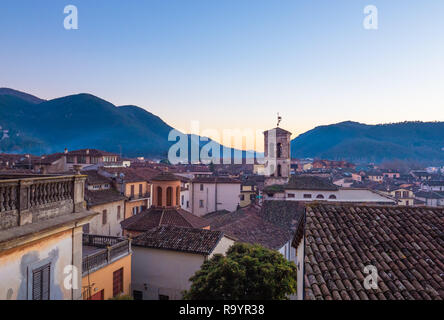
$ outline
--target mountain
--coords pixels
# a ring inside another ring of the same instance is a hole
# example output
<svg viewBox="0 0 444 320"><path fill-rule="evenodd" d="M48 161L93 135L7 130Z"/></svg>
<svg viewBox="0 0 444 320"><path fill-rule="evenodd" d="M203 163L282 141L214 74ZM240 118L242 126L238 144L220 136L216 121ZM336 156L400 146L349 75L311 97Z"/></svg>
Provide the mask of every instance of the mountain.
<svg viewBox="0 0 444 320"><path fill-rule="evenodd" d="M65 146L68 150L87 148L94 148L122 154L129 157L139 156L165 158L171 145L177 141L168 141L169 132L174 129L157 116L141 108L131 105L117 107L109 102L89 94L78 94L46 101L19 91L2 87L0 91L0 152L44 154L64 151ZM197 143L188 134L188 154L191 155L191 145ZM243 152L243 157L251 156L251 152ZM221 154L224 147L216 143L215 146L220 148ZM200 148L208 142L200 142Z"/></svg>
<svg viewBox="0 0 444 320"><path fill-rule="evenodd" d="M350 121L335 124L317 127L300 135L291 142L292 158L318 158L336 160L342 159L359 163L366 163L371 162L380 163L385 161L398 160L414 161L426 163L444 163L444 122L407 122L388 124L368 125Z"/></svg>
<svg viewBox="0 0 444 320"><path fill-rule="evenodd" d="M8 88L0 88L0 95L5 95L14 96L31 103L36 104L43 102L44 100L29 94L23 92Z"/></svg>

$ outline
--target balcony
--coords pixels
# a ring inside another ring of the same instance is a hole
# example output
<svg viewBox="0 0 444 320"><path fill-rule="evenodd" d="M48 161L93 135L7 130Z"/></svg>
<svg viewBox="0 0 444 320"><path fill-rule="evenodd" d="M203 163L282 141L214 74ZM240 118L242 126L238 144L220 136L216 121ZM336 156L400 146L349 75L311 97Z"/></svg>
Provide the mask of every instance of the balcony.
<svg viewBox="0 0 444 320"><path fill-rule="evenodd" d="M108 236L85 234L83 234L83 253L82 268L83 276L87 275L124 257L131 253L131 243L129 239Z"/></svg>
<svg viewBox="0 0 444 320"><path fill-rule="evenodd" d="M0 233L4 230L45 221L69 214L78 213L84 211L84 186L85 176L77 175L64 176L58 175L28 175L0 174Z"/></svg>
<svg viewBox="0 0 444 320"><path fill-rule="evenodd" d="M132 201L145 200L150 198L150 192L148 192L144 194L134 194L129 196L128 199L130 201Z"/></svg>

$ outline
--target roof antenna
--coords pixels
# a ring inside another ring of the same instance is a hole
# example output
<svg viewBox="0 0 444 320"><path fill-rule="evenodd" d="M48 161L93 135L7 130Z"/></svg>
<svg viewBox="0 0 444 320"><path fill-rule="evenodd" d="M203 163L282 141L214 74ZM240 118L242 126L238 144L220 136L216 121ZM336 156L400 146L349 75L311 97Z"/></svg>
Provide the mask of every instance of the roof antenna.
<svg viewBox="0 0 444 320"><path fill-rule="evenodd" d="M282 118L279 114L278 112L277 115L277 119L278 123L277 121L277 126L278 128L280 123L282 119Z"/></svg>

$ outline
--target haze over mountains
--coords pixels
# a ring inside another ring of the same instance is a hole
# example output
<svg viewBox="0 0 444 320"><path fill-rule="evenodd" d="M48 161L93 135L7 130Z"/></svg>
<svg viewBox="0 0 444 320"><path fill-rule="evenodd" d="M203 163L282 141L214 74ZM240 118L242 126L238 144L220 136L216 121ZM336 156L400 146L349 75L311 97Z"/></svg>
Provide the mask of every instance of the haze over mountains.
<svg viewBox="0 0 444 320"><path fill-rule="evenodd" d="M68 149L95 148L118 153L122 152L124 156L166 157L169 148L173 142L168 141L168 134L173 128L157 116L139 107L130 105L118 107L104 100L89 94L81 94L64 97L47 101L25 93L6 88L0 88L0 152L44 154L63 151L66 146ZM430 163L444 162L444 122L412 122L378 125L368 125L355 122L343 122L338 124L316 127L292 140L292 157L305 158L303 157L334 159L342 159L358 162L378 162L395 159L420 161Z"/></svg>

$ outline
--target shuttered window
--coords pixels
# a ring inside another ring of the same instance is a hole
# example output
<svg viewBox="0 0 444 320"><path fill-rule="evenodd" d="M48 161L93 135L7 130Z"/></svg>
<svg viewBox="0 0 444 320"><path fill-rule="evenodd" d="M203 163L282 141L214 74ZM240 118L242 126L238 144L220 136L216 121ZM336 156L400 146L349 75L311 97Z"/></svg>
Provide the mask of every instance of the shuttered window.
<svg viewBox="0 0 444 320"><path fill-rule="evenodd" d="M32 300L49 300L50 294L50 270L51 268L49 263L32 271Z"/></svg>
<svg viewBox="0 0 444 320"><path fill-rule="evenodd" d="M113 296L116 296L123 292L123 268L122 268L118 270L114 272L113 273Z"/></svg>

